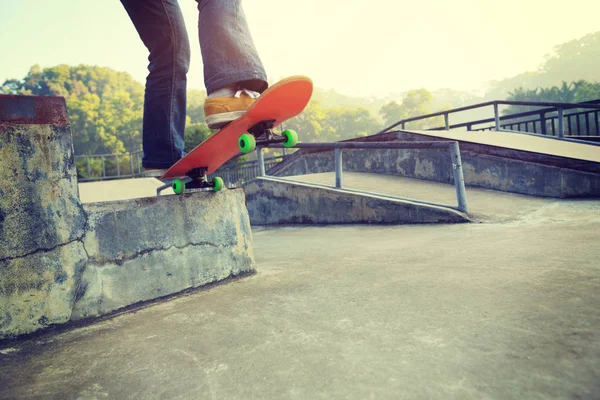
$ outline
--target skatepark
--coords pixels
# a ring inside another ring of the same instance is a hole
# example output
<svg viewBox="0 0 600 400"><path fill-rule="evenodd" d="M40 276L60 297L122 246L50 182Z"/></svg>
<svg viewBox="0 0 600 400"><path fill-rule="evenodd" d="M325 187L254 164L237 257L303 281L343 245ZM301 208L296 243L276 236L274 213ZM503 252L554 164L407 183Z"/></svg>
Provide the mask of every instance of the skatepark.
<svg viewBox="0 0 600 400"><path fill-rule="evenodd" d="M41 281L22 273L12 290L5 284L0 302L11 314L0 323L3 335L0 344L0 398L191 398L596 398L600 392L599 248L593 244L600 239L599 162L598 146L511 134L472 138L467 132L432 133L401 131L367 139L380 142L432 140L456 141L460 145L468 210L459 210L450 157L439 150L346 150L338 165L343 171L343 184L331 149L304 149L262 177L225 191L156 196L159 180L141 178L79 183L67 161L48 162L48 178L41 177L31 198L50 204L41 210L26 198L10 197L11 205L34 211L47 225L22 218L30 232L57 232L27 241L15 236L3 250L15 253L1 260L14 270L48 270ZM51 159L67 145L69 133L57 116L51 124L37 119L13 124L15 137L54 138L28 156ZM64 266L62 271L50 259L54 253ZM285 223L276 223L291 214L296 218ZM42 179L58 182L46 189Z"/></svg>

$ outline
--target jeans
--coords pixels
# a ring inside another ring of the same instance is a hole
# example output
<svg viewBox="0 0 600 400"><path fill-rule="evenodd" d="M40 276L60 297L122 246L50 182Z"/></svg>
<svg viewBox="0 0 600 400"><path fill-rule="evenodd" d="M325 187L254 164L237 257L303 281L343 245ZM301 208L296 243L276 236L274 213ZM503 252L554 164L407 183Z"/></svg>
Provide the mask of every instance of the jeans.
<svg viewBox="0 0 600 400"><path fill-rule="evenodd" d="M141 39L149 51L149 73L146 81L143 118L143 147L144 155L142 163L144 168L168 168L184 155L184 135L185 131L187 74L190 61L190 45L183 17L177 0L121 0ZM268 85L265 71L257 53L239 0L197 0L199 15L198 30L204 69L204 81L208 93L233 84L239 84L245 88L259 92L264 91Z"/></svg>

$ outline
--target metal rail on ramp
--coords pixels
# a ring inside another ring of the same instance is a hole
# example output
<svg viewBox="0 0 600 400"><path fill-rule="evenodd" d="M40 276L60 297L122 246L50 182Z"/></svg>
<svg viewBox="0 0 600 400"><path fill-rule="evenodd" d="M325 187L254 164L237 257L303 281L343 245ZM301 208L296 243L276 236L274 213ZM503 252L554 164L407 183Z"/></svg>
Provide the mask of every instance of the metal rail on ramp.
<svg viewBox="0 0 600 400"><path fill-rule="evenodd" d="M312 143L298 143L292 148L307 149L319 149L326 150L333 149L335 160L335 184L334 188L343 189L343 176L342 153L344 149L396 149L400 150L409 149L446 149L450 151L452 165L454 182L456 190L457 200L457 206L436 203L394 196L386 196L402 200L406 200L426 204L445 207L449 207L467 213L468 209L459 145L457 141L427 141L411 142L404 141L402 142L334 142ZM260 176L267 176L265 169L262 148L257 148L257 154ZM275 177L278 179L291 182L302 182L300 181L287 178ZM267 147L272 148L279 148L284 147L280 144L274 144ZM373 193L361 191L356 192L380 195L380 193Z"/></svg>

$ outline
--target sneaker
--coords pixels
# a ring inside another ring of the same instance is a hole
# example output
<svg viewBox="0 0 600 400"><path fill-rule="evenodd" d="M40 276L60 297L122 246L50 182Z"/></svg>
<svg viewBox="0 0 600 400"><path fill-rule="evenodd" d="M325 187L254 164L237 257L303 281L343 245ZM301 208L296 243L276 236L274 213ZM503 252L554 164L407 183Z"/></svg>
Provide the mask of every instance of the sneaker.
<svg viewBox="0 0 600 400"><path fill-rule="evenodd" d="M207 98L204 107L206 122L210 129L219 129L231 122L243 116L261 94L246 89L236 90L235 95L228 97L212 97Z"/></svg>

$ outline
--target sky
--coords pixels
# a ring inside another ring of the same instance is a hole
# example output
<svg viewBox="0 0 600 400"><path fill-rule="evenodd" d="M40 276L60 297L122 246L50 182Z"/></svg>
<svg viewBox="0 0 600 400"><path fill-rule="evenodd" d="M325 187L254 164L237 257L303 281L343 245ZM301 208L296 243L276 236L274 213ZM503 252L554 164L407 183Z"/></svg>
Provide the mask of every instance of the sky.
<svg viewBox="0 0 600 400"><path fill-rule="evenodd" d="M242 3L255 44L271 83L289 75L302 74L311 77L318 88L335 90L348 95L380 97L416 88L437 89L480 90L486 82L510 77L525 71L537 69L555 46L599 30L600 0L572 0L567 3L544 0L368 0L249 0ZM104 66L129 73L142 84L147 74L147 52L119 0L0 0L0 83L9 78L23 79L31 66L51 67L60 64L84 64ZM179 0L186 22L192 49L192 59L188 80L189 89L204 89L203 68L197 33L197 3L193 0Z"/></svg>

